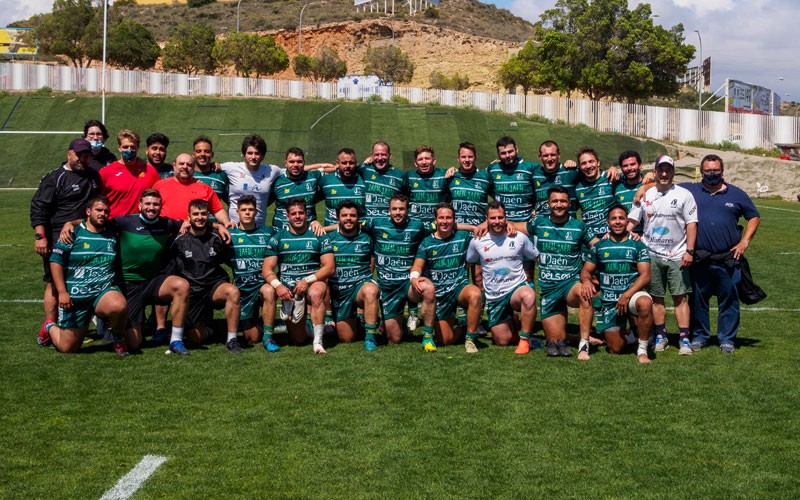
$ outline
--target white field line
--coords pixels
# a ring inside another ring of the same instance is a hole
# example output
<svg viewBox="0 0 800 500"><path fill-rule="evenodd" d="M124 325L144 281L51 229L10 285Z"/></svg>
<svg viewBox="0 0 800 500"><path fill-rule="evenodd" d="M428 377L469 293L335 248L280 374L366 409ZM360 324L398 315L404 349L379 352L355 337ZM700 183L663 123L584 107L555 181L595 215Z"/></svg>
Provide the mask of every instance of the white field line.
<svg viewBox="0 0 800 500"><path fill-rule="evenodd" d="M152 455L146 455L133 469L124 476L110 489L102 496L100 500L128 500L142 485L157 468L167 460L167 457Z"/></svg>
<svg viewBox="0 0 800 500"><path fill-rule="evenodd" d="M39 188L28 187L30 188L23 187L19 187L17 188L0 188L0 191L34 191L38 189Z"/></svg>
<svg viewBox="0 0 800 500"><path fill-rule="evenodd" d="M342 105L338 104L340 105L337 105L329 111L325 113L316 120L310 127L312 130L315 126L317 124L324 118L329 114L337 109Z"/></svg>
<svg viewBox="0 0 800 500"><path fill-rule="evenodd" d="M758 312L800 312L800 308L786 308L764 307L751 307L743 306L739 309L743 312L747 312L751 311ZM32 304L42 304L42 299L0 299L0 303L9 303ZM667 307L667 309L671 310L675 309L672 307ZM717 310L716 306L711 308L711 310ZM577 309L573 310L577 312Z"/></svg>
<svg viewBox="0 0 800 500"><path fill-rule="evenodd" d="M800 213L800 210L795 210L782 208L766 206L758 206L757 204L757 208L762 209L769 209L783 211L795 213Z"/></svg>
<svg viewBox="0 0 800 500"><path fill-rule="evenodd" d="M69 134L73 135L77 134L78 135L82 135L84 131L0 131L0 134L26 134L31 135L35 134L39 135L56 134L61 134L65 135Z"/></svg>

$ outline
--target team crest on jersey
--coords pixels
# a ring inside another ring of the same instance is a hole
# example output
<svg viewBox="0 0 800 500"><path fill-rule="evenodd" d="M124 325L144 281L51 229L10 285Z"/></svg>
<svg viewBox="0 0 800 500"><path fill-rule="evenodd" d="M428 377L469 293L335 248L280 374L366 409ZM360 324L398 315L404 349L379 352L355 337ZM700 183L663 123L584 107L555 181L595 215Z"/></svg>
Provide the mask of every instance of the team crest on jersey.
<svg viewBox="0 0 800 500"><path fill-rule="evenodd" d="M284 243L283 246L284 249L288 249L289 247L288 243Z"/></svg>
<svg viewBox="0 0 800 500"><path fill-rule="evenodd" d="M88 242L84 242L83 244L83 248L86 249L88 249L90 246Z"/></svg>
<svg viewBox="0 0 800 500"><path fill-rule="evenodd" d="M561 179L557 177L555 180L555 184L558 185L562 184Z"/></svg>
<svg viewBox="0 0 800 500"><path fill-rule="evenodd" d="M360 190L361 191L359 187L356 187L353 191L354 195L360 196L361 194Z"/></svg>
<svg viewBox="0 0 800 500"><path fill-rule="evenodd" d="M543 234L543 237L547 237L549 236L549 232L545 231Z"/></svg>
<svg viewBox="0 0 800 500"><path fill-rule="evenodd" d="M361 247L358 243L356 246L355 244L355 252L359 252L361 251Z"/></svg>
<svg viewBox="0 0 800 500"><path fill-rule="evenodd" d="M405 234L404 235L404 241L410 241L411 237L411 235L407 233Z"/></svg>
<svg viewBox="0 0 800 500"><path fill-rule="evenodd" d="M109 252L113 251L113 242L109 241L108 243L107 241L107 251L109 251Z"/></svg>
<svg viewBox="0 0 800 500"><path fill-rule="evenodd" d="M242 243L244 242L243 238L239 237L238 237L237 241L239 242L237 243Z"/></svg>
<svg viewBox="0 0 800 500"><path fill-rule="evenodd" d="M414 182L413 187L415 187L415 188L419 187L419 184L416 182Z"/></svg>
<svg viewBox="0 0 800 500"><path fill-rule="evenodd" d="M374 174L371 175L371 180L375 180L376 179L376 175Z"/></svg>
<svg viewBox="0 0 800 500"><path fill-rule="evenodd" d="M193 254L190 250L187 250L184 252L185 258L189 259L192 258Z"/></svg>
<svg viewBox="0 0 800 500"><path fill-rule="evenodd" d="M289 188L284 188L284 193L287 194L290 192Z"/></svg>
<svg viewBox="0 0 800 500"><path fill-rule="evenodd" d="M312 248L312 244L310 241L306 243L306 249L310 249Z"/></svg>
<svg viewBox="0 0 800 500"><path fill-rule="evenodd" d="M565 239L569 241L572 241L573 239L573 237L571 232L567 232L565 236Z"/></svg>
<svg viewBox="0 0 800 500"><path fill-rule="evenodd" d="M334 252L338 251L338 246L334 245L333 247L333 251L336 251Z"/></svg>
<svg viewBox="0 0 800 500"><path fill-rule="evenodd" d="M313 186L311 182L307 182L306 185L306 190L309 191L313 189Z"/></svg>
<svg viewBox="0 0 800 500"><path fill-rule="evenodd" d="M455 253L459 251L457 242L456 244L455 242L452 247L452 252L454 252Z"/></svg>
<svg viewBox="0 0 800 500"><path fill-rule="evenodd" d="M438 180L434 180L432 184L432 187L438 189L439 187L439 182Z"/></svg>
<svg viewBox="0 0 800 500"><path fill-rule="evenodd" d="M627 250L626 253L626 258L632 258L633 256L632 252L631 250Z"/></svg>
<svg viewBox="0 0 800 500"><path fill-rule="evenodd" d="M608 252L604 252L604 257L609 257L610 254Z"/></svg>
<svg viewBox="0 0 800 500"><path fill-rule="evenodd" d="M600 187L598 191L599 196L604 194L604 188L602 187Z"/></svg>
<svg viewBox="0 0 800 500"><path fill-rule="evenodd" d="M261 237L259 237L259 244L262 245L266 244L265 239L263 236Z"/></svg>
<svg viewBox="0 0 800 500"><path fill-rule="evenodd" d="M455 185L460 185L460 181L459 180L455 180Z"/></svg>
<svg viewBox="0 0 800 500"><path fill-rule="evenodd" d="M437 250L433 250L432 253L432 255L436 256L438 254Z"/></svg>
<svg viewBox="0 0 800 500"><path fill-rule="evenodd" d="M671 207L676 207L677 205L677 201L678 201L677 199L673 199L670 204Z"/></svg>

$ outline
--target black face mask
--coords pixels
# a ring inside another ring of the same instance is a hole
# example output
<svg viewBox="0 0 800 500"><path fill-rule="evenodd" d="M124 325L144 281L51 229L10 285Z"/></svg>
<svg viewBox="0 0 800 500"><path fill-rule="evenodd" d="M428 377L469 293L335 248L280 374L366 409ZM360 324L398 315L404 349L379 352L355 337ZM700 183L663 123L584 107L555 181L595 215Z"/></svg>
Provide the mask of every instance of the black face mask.
<svg viewBox="0 0 800 500"><path fill-rule="evenodd" d="M717 186L722 182L723 178L721 173L716 172L707 173L703 174L703 183L709 186Z"/></svg>

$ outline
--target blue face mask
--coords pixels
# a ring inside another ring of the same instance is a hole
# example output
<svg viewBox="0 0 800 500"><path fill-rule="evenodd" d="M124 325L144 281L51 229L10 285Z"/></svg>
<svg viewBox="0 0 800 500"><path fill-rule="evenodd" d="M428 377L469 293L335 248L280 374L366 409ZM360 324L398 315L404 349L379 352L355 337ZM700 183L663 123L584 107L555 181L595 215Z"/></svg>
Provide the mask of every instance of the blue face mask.
<svg viewBox="0 0 800 500"><path fill-rule="evenodd" d="M102 148L104 146L104 142L102 141L89 141L92 149L94 150L98 150Z"/></svg>
<svg viewBox="0 0 800 500"><path fill-rule="evenodd" d="M723 178L721 173L715 172L708 173L703 173L703 183L709 186L717 186L722 182Z"/></svg>
<svg viewBox="0 0 800 500"><path fill-rule="evenodd" d="M121 150L121 154L122 158L126 161L129 161L133 160L136 156L137 155L137 151L132 149Z"/></svg>

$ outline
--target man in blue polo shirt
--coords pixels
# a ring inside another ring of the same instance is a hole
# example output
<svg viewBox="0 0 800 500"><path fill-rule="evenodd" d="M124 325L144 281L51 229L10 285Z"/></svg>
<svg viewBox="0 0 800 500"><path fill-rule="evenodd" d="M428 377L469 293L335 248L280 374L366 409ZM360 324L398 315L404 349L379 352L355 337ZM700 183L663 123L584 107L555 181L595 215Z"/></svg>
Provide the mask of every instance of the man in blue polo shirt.
<svg viewBox="0 0 800 500"><path fill-rule="evenodd" d="M719 310L717 331L720 348L725 353L733 353L740 320L739 300L737 285L741 277L739 260L746 250L755 234L760 221L760 215L748 195L741 189L725 182L723 160L717 155L711 154L704 157L701 162L702 181L698 183L689 183L681 185L691 192L696 202L698 211L698 225L694 261L690 269L690 277L692 288L691 320L692 350L699 351L708 343L710 336L709 301L711 296L717 296ZM747 224L741 235L737 224L740 217L747 219Z"/></svg>

